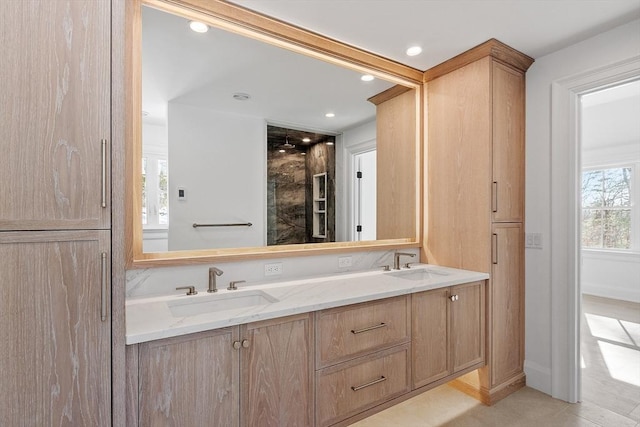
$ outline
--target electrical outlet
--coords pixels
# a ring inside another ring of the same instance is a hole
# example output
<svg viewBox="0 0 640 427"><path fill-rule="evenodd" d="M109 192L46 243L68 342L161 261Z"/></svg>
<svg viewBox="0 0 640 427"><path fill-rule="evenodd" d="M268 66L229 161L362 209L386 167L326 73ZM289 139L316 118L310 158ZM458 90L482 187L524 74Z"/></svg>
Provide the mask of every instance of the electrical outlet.
<svg viewBox="0 0 640 427"><path fill-rule="evenodd" d="M338 260L338 267L341 268L351 267L352 265L352 257L350 256L345 256L343 257L339 257Z"/></svg>
<svg viewBox="0 0 640 427"><path fill-rule="evenodd" d="M268 264L264 264L264 275L267 276L272 276L281 275L283 270L283 266L282 263L272 263Z"/></svg>

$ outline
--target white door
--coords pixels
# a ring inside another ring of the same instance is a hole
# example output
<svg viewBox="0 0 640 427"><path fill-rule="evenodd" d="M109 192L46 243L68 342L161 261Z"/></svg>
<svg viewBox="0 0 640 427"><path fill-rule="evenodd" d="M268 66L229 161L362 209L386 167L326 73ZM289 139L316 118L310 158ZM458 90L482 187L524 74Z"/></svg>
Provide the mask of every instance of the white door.
<svg viewBox="0 0 640 427"><path fill-rule="evenodd" d="M355 236L357 241L372 240L376 240L376 150L360 153L354 156L355 169L354 180L354 194L355 198L354 203L355 208L354 212Z"/></svg>

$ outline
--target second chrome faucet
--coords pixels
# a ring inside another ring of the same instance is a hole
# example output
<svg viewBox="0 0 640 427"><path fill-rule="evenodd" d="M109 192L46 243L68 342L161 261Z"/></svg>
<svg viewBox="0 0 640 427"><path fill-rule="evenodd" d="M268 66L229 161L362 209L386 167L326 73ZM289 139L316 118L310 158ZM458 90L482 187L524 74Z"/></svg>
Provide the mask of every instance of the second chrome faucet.
<svg viewBox="0 0 640 427"><path fill-rule="evenodd" d="M403 256L415 257L415 254L409 253L397 252L395 253L394 254L394 270L400 270L400 257ZM408 267L408 262L407 265Z"/></svg>
<svg viewBox="0 0 640 427"><path fill-rule="evenodd" d="M210 293L217 292L216 277L217 276L221 276L223 273L223 271L215 267L211 267L209 270L209 280L207 293L208 292Z"/></svg>

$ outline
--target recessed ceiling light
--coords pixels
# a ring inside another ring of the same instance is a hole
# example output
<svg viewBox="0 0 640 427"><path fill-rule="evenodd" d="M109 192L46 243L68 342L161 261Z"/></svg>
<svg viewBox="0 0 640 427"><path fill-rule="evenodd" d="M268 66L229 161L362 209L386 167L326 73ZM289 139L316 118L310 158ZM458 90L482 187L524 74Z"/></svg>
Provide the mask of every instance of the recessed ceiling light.
<svg viewBox="0 0 640 427"><path fill-rule="evenodd" d="M326 144L329 145L334 145L334 142L330 141L327 141Z"/></svg>
<svg viewBox="0 0 640 427"><path fill-rule="evenodd" d="M331 118L335 117L335 113L329 112L330 113L326 113L325 116L325 117L330 118Z"/></svg>
<svg viewBox="0 0 640 427"><path fill-rule="evenodd" d="M413 47L409 47L406 51L406 54L409 56L415 56L420 54L421 52L422 54L422 48L419 46L411 46Z"/></svg>
<svg viewBox="0 0 640 427"><path fill-rule="evenodd" d="M307 143L311 141L311 139L307 137L306 137L302 139L302 143L303 142Z"/></svg>
<svg viewBox="0 0 640 427"><path fill-rule="evenodd" d="M369 74L366 74L361 76L361 80L365 82L369 82L373 80L374 80L374 76Z"/></svg>
<svg viewBox="0 0 640 427"><path fill-rule="evenodd" d="M302 152L301 155L304 155L302 156L306 155L306 152Z"/></svg>
<svg viewBox="0 0 640 427"><path fill-rule="evenodd" d="M206 33L208 30L208 25L204 23L197 21L189 21L189 26L194 32L201 33Z"/></svg>
<svg viewBox="0 0 640 427"><path fill-rule="evenodd" d="M233 95L233 99L240 101L245 101L250 99L251 97L249 94L245 93L236 93L234 94Z"/></svg>
<svg viewBox="0 0 640 427"><path fill-rule="evenodd" d="M277 150L281 153L285 153L287 151L283 149L279 149L281 150Z"/></svg>

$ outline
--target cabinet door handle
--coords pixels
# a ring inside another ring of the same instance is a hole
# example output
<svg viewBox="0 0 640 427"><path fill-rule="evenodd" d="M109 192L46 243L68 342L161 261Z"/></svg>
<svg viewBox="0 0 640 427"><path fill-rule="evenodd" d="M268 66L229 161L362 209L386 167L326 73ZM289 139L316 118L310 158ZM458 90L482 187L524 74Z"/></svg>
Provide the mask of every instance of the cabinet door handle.
<svg viewBox="0 0 640 427"><path fill-rule="evenodd" d="M384 376L379 376L381 377L370 382L360 385L356 386L352 386L351 388L354 392L365 388L379 383L387 380L385 379L388 379Z"/></svg>
<svg viewBox="0 0 640 427"><path fill-rule="evenodd" d="M107 269L107 253L102 251L101 256L101 320L104 321L107 319L107 313L108 307L107 300L108 302Z"/></svg>
<svg viewBox="0 0 640 427"><path fill-rule="evenodd" d="M369 331L381 328L388 326L386 323L382 322L382 323L375 325L355 330L351 330L351 333L355 335L358 334Z"/></svg>
<svg viewBox="0 0 640 427"><path fill-rule="evenodd" d="M232 344L233 349L238 350L240 349L241 345L240 341L234 341Z"/></svg>
<svg viewBox="0 0 640 427"><path fill-rule="evenodd" d="M494 213L498 211L498 185L497 181L493 181L492 184L492 212L494 212Z"/></svg>
<svg viewBox="0 0 640 427"><path fill-rule="evenodd" d="M492 263L494 264L498 264L498 235L494 232L492 235Z"/></svg>
<svg viewBox="0 0 640 427"><path fill-rule="evenodd" d="M449 299L453 302L458 301L459 297L458 295L452 295L448 297L450 298Z"/></svg>
<svg viewBox="0 0 640 427"><path fill-rule="evenodd" d="M250 345L250 341L246 339L244 340L242 340L241 344L243 348L248 348Z"/></svg>
<svg viewBox="0 0 640 427"><path fill-rule="evenodd" d="M102 138L101 143L101 160L102 164L101 177L101 207L106 209L107 205L106 197L107 199L107 140Z"/></svg>

